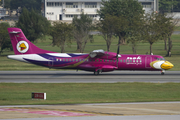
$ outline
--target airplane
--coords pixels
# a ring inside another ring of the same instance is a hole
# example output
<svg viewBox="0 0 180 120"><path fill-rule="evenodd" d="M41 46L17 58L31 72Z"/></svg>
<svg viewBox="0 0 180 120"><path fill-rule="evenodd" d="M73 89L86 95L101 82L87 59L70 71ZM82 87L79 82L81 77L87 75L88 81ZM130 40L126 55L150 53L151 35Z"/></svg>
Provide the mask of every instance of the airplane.
<svg viewBox="0 0 180 120"><path fill-rule="evenodd" d="M166 70L173 68L174 66L173 64L165 60L162 56L156 55L146 55L124 54L119 54L119 52L115 53L102 50L93 50L92 52L88 53L59 53L51 51L41 49L36 46L28 40L21 29L17 28L8 28L8 31L11 41L15 55L8 55L7 58L12 59L37 65L56 69L72 69L88 71L94 72L95 76L102 72L108 72L116 70L132 70L161 71L162 76Z"/></svg>

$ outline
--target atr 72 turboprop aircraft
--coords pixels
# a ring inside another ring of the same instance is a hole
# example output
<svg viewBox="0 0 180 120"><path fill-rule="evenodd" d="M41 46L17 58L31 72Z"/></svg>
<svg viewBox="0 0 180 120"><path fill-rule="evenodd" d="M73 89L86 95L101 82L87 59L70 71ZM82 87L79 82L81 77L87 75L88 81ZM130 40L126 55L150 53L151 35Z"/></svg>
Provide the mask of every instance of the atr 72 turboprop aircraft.
<svg viewBox="0 0 180 120"><path fill-rule="evenodd" d="M171 69L174 65L167 61L161 56L157 55L140 55L120 54L111 52L107 52L102 50L95 50L89 53L90 54L78 53L58 53L41 49L36 46L27 39L21 29L17 28L8 28L8 30L13 48L15 55L9 55L7 56L8 58L16 60L46 67L50 68L61 69L72 69L90 71L95 72L93 73L97 75L101 72L107 72L117 70L140 70L145 71L143 70L152 71L161 71L161 74L164 74L165 70Z"/></svg>

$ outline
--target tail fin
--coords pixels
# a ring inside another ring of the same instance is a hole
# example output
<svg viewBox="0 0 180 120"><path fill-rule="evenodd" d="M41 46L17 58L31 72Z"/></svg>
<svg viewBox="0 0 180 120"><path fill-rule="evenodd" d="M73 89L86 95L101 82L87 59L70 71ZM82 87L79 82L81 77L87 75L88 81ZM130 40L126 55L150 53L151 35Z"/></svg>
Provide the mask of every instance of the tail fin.
<svg viewBox="0 0 180 120"><path fill-rule="evenodd" d="M51 53L55 53L55 52L44 50L39 48L29 41L25 36L21 29L17 28L8 28L8 30L10 37L14 52L16 55L21 54L36 54Z"/></svg>

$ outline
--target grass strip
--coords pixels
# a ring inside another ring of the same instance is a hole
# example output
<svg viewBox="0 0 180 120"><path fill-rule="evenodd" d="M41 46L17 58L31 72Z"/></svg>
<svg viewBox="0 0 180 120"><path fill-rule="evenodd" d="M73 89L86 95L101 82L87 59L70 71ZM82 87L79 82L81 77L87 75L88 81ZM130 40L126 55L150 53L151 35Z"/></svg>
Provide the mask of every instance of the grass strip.
<svg viewBox="0 0 180 120"><path fill-rule="evenodd" d="M180 83L0 83L0 105L25 105L30 104L28 105L43 104L68 104L89 103L108 103L131 102L143 102L166 101L180 101ZM47 100L32 100L31 97L31 93L34 92L46 92L47 96Z"/></svg>

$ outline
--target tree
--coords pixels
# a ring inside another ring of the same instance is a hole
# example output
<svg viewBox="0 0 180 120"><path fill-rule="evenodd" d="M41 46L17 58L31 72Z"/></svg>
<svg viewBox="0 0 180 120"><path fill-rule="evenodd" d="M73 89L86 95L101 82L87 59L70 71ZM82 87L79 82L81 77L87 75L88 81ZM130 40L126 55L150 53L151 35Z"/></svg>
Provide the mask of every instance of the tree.
<svg viewBox="0 0 180 120"><path fill-rule="evenodd" d="M10 4L11 0L4 0L4 5L5 3L4 7L6 8L10 8ZM2 2L3 0L0 1Z"/></svg>
<svg viewBox="0 0 180 120"><path fill-rule="evenodd" d="M128 35L130 32L135 20L137 21L137 18L139 21L142 17L144 13L144 10L142 9L142 5L136 0L102 0L102 5L103 7L98 11L99 17L100 15L100 20L104 20L106 15L111 15L115 17L111 19L113 20L114 18L114 25L113 25L115 29L114 33L119 37L119 42L117 43L125 44L125 39Z"/></svg>
<svg viewBox="0 0 180 120"><path fill-rule="evenodd" d="M144 26L143 25L145 21L142 19L140 20L134 21L133 26L131 26L131 30L129 34L128 33L127 42L128 43L132 45L132 48L133 54L136 54L136 51L137 43L143 40L143 31L142 31Z"/></svg>
<svg viewBox="0 0 180 120"><path fill-rule="evenodd" d="M2 53L3 49L7 49L8 48L12 49L11 41L9 37L9 35L7 29L8 28L10 27L9 23L0 23L0 50L1 48L0 55Z"/></svg>
<svg viewBox="0 0 180 120"><path fill-rule="evenodd" d="M65 44L69 45L68 46L72 43L71 42L73 36L72 32L73 28L72 24L70 24L59 22L53 22L53 26L51 26L50 36L51 34L52 38L52 42L54 47L55 45L61 48L61 53L64 53L65 51Z"/></svg>
<svg viewBox="0 0 180 120"><path fill-rule="evenodd" d="M73 19L72 23L74 27L73 31L73 35L75 40L77 43L77 51L81 52L82 54L84 51L86 43L90 40L91 42L93 41L93 37L94 36L90 35L90 31L91 31L93 26L92 21L92 19L86 14L82 13L80 16L80 17L79 19L76 15Z"/></svg>
<svg viewBox="0 0 180 120"><path fill-rule="evenodd" d="M174 21L170 20L172 21L168 21L167 25L166 23L167 27L166 25L167 31L168 44L168 48L166 56L167 56L171 57L171 53L172 47L173 46L172 43L171 36L174 31L175 26L179 23L180 19L176 18L174 19L172 20Z"/></svg>
<svg viewBox="0 0 180 120"><path fill-rule="evenodd" d="M178 3L179 0L159 0L159 12L163 14L166 12L170 12L173 11L173 6L177 7Z"/></svg>
<svg viewBox="0 0 180 120"><path fill-rule="evenodd" d="M167 43L168 33L170 29L169 28L169 27L171 24L173 20L173 16L167 16L166 14L162 14L160 12L158 16L160 17L158 17L159 21L162 21L160 22L159 23L159 28L161 28L161 30L160 30L162 38L160 39L164 40L164 44L165 42L164 46L164 50L168 51L167 50Z"/></svg>
<svg viewBox="0 0 180 120"><path fill-rule="evenodd" d="M172 6L173 8L173 12L180 12L180 0L174 0L177 1L177 4L176 4Z"/></svg>
<svg viewBox="0 0 180 120"><path fill-rule="evenodd" d="M97 24L98 30L103 34L101 34L104 39L106 42L107 47L107 51L110 51L110 47L114 33L114 27L113 26L114 22L111 15L107 15L104 20L102 20Z"/></svg>
<svg viewBox="0 0 180 120"><path fill-rule="evenodd" d="M33 42L39 38L41 38L45 35L49 33L48 32L50 27L50 22L44 17L40 14L39 14L32 9L30 13L26 8L23 8L23 11L19 18L18 22L16 24L17 27L21 28L24 33L27 37L27 39L28 39Z"/></svg>
<svg viewBox="0 0 180 120"><path fill-rule="evenodd" d="M162 36L161 33L161 29L160 24L162 23L161 20L160 18L159 20L159 15L161 14L156 13L152 13L150 14L146 14L144 26L142 30L143 32L143 39L148 42L149 42L150 46L150 54L152 54L152 47L153 43L159 40L159 38L160 40Z"/></svg>
<svg viewBox="0 0 180 120"><path fill-rule="evenodd" d="M24 8L25 7L29 10L33 9L38 11L39 13L41 10L41 0L11 0L10 5L10 9L18 9L18 7Z"/></svg>

